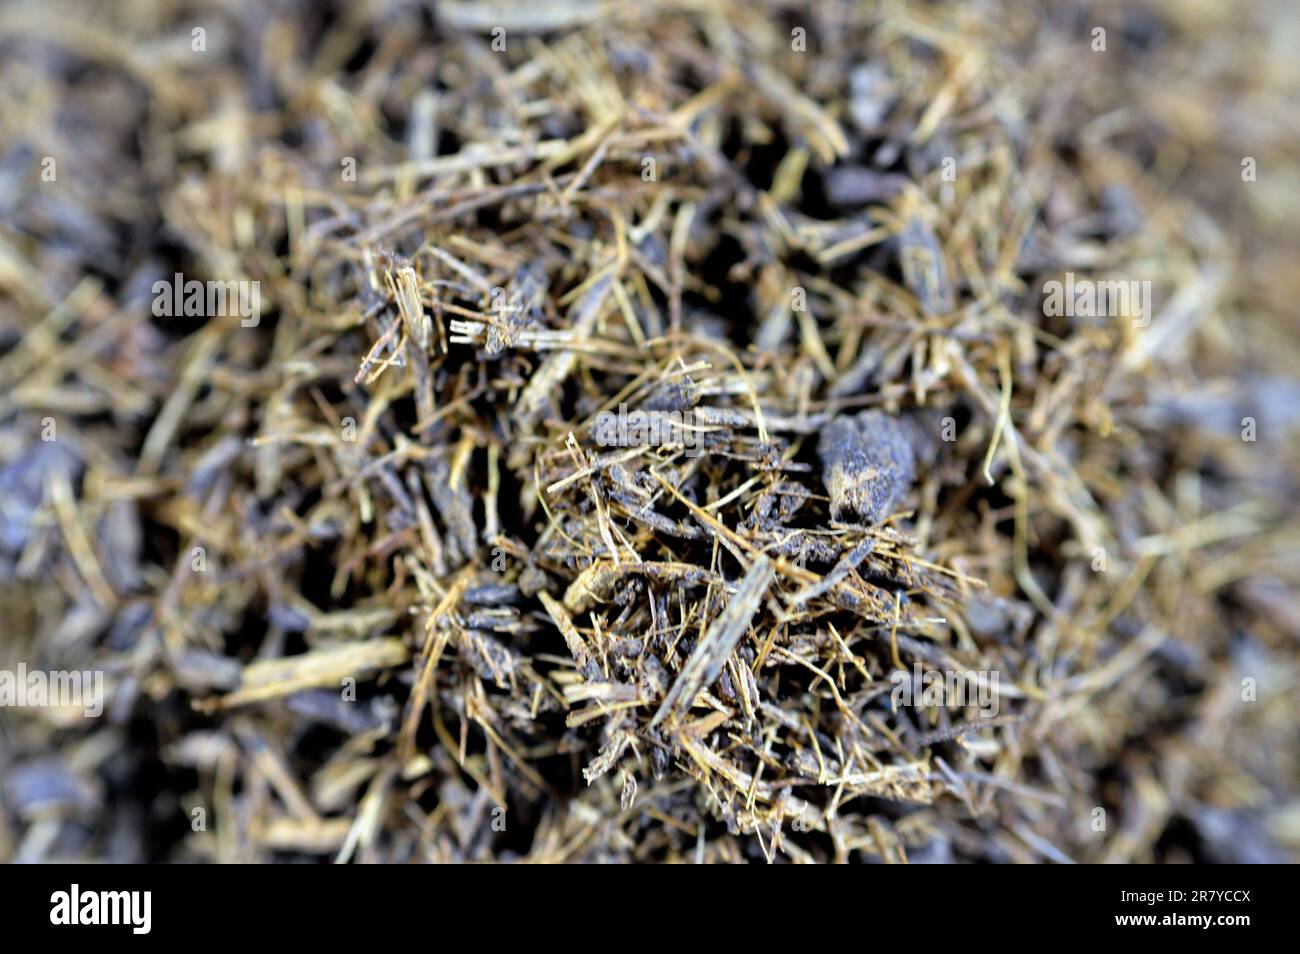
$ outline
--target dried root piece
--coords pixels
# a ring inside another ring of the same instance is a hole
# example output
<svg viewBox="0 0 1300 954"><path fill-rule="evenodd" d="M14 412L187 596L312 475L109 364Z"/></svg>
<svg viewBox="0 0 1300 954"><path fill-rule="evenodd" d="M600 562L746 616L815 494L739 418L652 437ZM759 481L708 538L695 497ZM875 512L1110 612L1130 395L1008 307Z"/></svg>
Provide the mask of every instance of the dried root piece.
<svg viewBox="0 0 1300 954"><path fill-rule="evenodd" d="M688 659L650 723L652 728L669 716L680 715L689 708L697 692L717 679L736 646L745 634L775 574L774 563L766 556L756 559L738 586L723 612L709 628Z"/></svg>
<svg viewBox="0 0 1300 954"><path fill-rule="evenodd" d="M831 516L838 521L877 524L893 513L907 494L917 476L917 455L907 431L896 419L878 410L869 410L852 417L840 417L831 421L821 434L818 447L824 470L824 481L830 496Z"/></svg>

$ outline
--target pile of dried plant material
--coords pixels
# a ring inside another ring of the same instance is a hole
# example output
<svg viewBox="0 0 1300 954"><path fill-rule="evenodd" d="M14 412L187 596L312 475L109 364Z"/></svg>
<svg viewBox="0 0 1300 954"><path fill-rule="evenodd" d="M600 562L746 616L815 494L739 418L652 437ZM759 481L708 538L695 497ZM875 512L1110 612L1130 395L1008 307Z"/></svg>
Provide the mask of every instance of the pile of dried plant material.
<svg viewBox="0 0 1300 954"><path fill-rule="evenodd" d="M1285 3L1186 2L444 2L41 2L0 9L0 670L102 673L104 708L8 705L0 714L0 859L27 861L1041 862L1283 860L1300 855L1300 764L1294 695L1300 664L1296 331L1297 26ZM1112 312L1052 307L1053 282L1141 289ZM189 281L230 284L224 310L184 291Z"/></svg>

